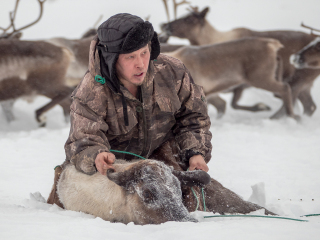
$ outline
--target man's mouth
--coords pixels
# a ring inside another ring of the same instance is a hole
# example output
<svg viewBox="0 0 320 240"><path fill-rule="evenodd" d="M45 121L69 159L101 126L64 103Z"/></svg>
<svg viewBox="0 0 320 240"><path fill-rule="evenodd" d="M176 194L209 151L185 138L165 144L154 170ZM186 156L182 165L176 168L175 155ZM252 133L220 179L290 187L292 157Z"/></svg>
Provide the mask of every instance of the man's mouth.
<svg viewBox="0 0 320 240"><path fill-rule="evenodd" d="M135 74L135 76L140 77L143 75L143 72L142 72L138 74Z"/></svg>

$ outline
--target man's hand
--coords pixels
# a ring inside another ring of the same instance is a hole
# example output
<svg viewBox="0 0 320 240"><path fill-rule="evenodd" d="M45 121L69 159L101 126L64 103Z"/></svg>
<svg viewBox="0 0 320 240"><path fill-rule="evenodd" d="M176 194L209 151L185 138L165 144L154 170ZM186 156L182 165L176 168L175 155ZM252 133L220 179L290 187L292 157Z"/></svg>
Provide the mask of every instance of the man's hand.
<svg viewBox="0 0 320 240"><path fill-rule="evenodd" d="M189 171L196 170L194 169L200 170L204 170L202 171L208 172L209 169L203 157L201 156L203 155L196 155L192 156L189 160Z"/></svg>
<svg viewBox="0 0 320 240"><path fill-rule="evenodd" d="M115 155L109 152L103 152L98 154L95 160L95 164L97 169L102 175L106 175L106 173L109 168L113 169L115 168L111 165L114 163L115 159Z"/></svg>

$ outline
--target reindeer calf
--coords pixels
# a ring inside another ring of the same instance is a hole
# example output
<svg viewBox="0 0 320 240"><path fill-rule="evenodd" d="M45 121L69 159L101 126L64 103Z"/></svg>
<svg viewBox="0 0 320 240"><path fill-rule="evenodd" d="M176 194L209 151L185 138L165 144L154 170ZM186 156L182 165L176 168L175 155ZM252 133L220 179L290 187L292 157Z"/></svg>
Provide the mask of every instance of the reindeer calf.
<svg viewBox="0 0 320 240"><path fill-rule="evenodd" d="M108 171L107 176L103 176L98 172L92 175L87 175L80 172L76 169L74 165L69 164L62 172L58 183L57 190L60 199L66 210L82 211L112 222L121 222L126 224L130 222L137 224L159 224L168 221L191 221L196 222L197 220L190 216L188 211L183 204L180 183L192 186L194 185L203 186L210 182L210 176L205 172L201 170L182 173L175 170L158 161L157 160L144 160L129 162L122 160L116 160L114 166L117 172Z"/></svg>

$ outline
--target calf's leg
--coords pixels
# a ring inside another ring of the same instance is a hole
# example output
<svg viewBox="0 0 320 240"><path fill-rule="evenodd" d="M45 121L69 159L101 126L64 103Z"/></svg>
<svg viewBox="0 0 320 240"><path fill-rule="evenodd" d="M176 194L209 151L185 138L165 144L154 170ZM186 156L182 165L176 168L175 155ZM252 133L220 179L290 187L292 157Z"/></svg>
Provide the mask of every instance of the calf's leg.
<svg viewBox="0 0 320 240"><path fill-rule="evenodd" d="M265 209L265 215L276 215L268 210L258 205L244 200L239 196L235 193L225 187L217 181L211 177L211 182L204 187L205 198L205 202L207 210L214 213L224 214L228 213L230 214L234 214L238 213L245 214L261 209Z"/></svg>

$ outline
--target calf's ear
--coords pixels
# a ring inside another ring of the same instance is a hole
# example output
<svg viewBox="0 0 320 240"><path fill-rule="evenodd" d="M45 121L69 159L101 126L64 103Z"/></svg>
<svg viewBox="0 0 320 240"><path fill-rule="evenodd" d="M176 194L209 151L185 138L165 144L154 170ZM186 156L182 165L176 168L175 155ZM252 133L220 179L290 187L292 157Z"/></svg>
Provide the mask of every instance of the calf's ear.
<svg viewBox="0 0 320 240"><path fill-rule="evenodd" d="M129 187L134 180L135 176L135 169L132 168L128 170L121 172L116 172L112 169L108 169L106 174L109 179L118 185L125 188L125 189L129 190Z"/></svg>
<svg viewBox="0 0 320 240"><path fill-rule="evenodd" d="M187 172L183 171L179 171L173 170L172 172L178 179L181 183L181 185L190 186L190 187L194 186L203 187L209 183L210 183L211 179L209 174L204 171L200 170L188 171Z"/></svg>

